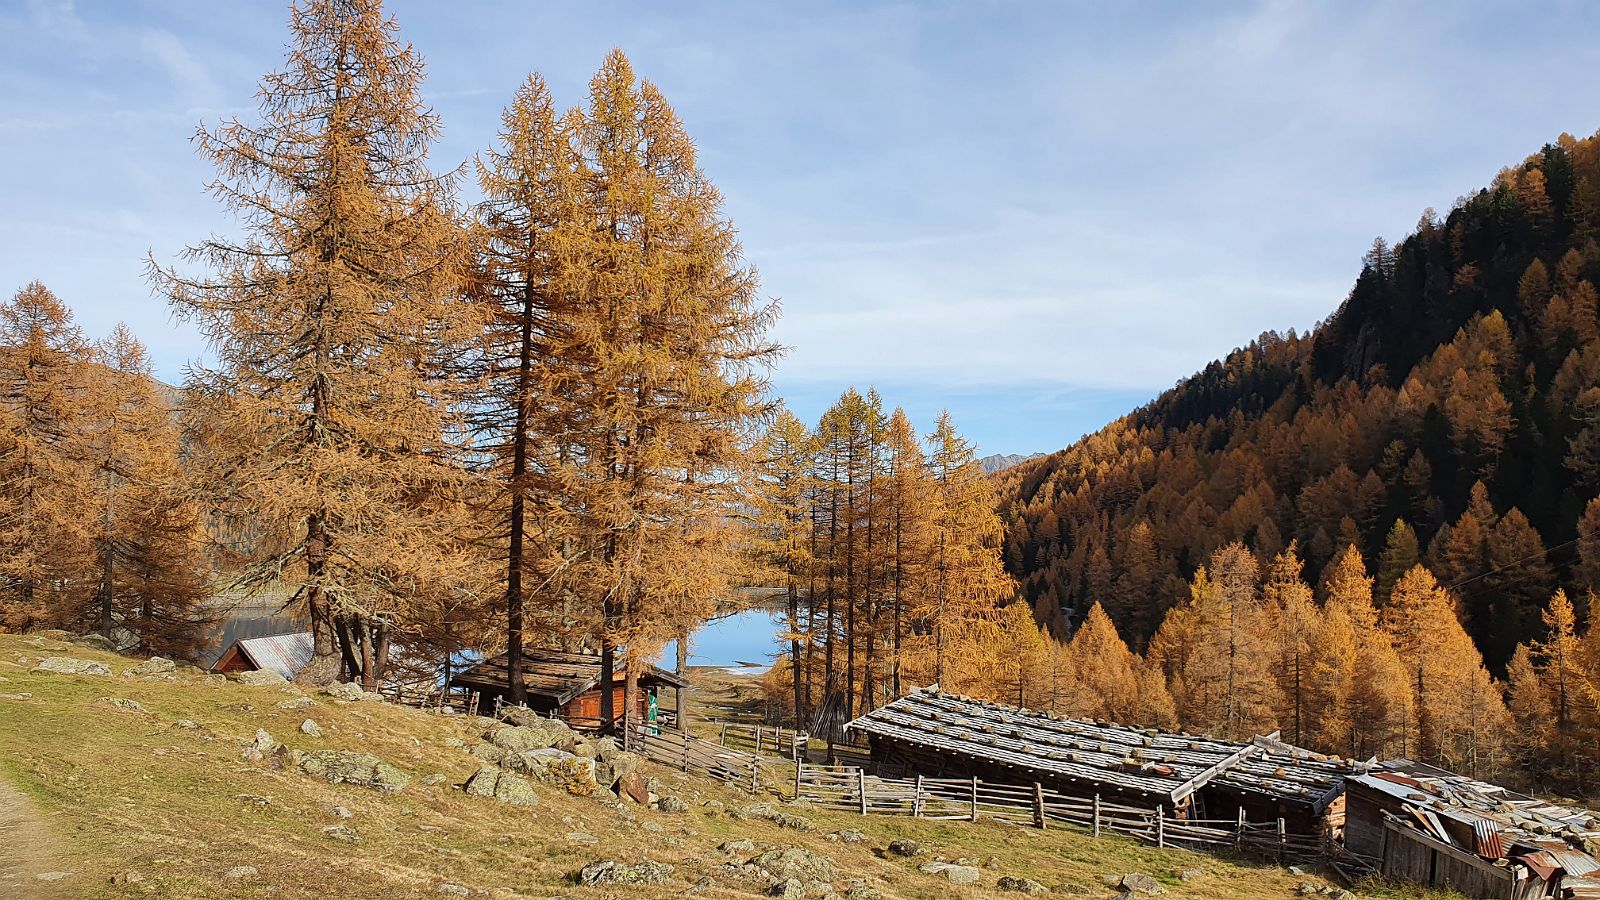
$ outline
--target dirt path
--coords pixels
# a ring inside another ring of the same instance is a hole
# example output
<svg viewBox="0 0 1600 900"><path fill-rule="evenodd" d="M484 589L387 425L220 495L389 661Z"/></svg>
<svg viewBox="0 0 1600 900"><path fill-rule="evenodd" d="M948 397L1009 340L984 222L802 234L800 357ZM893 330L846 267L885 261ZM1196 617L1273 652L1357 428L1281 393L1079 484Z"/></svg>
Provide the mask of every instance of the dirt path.
<svg viewBox="0 0 1600 900"><path fill-rule="evenodd" d="M23 898L56 898L69 896L74 878L66 861L57 855L54 841L30 799L0 779L0 896Z"/></svg>

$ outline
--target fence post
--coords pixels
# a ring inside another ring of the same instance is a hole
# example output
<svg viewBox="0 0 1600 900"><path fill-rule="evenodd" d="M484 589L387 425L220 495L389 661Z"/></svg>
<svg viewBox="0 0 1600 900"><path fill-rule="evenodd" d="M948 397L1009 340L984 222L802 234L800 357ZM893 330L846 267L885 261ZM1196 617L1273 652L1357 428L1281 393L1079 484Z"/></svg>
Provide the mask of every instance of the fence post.
<svg viewBox="0 0 1600 900"><path fill-rule="evenodd" d="M762 747L762 729L760 725L757 725L755 735L755 747L754 754L759 757Z"/></svg>
<svg viewBox="0 0 1600 900"><path fill-rule="evenodd" d="M1101 802L1100 795L1096 793L1093 800L1093 812L1092 819L1093 833L1095 837L1099 837L1101 833Z"/></svg>
<svg viewBox="0 0 1600 900"><path fill-rule="evenodd" d="M719 744L722 746L726 746L727 730L728 726L726 722L720 724L719 739Z"/></svg>
<svg viewBox="0 0 1600 900"><path fill-rule="evenodd" d="M1242 847L1243 838L1246 822L1246 815L1244 810L1241 806L1238 811L1235 846L1236 850Z"/></svg>
<svg viewBox="0 0 1600 900"><path fill-rule="evenodd" d="M758 792L758 782L759 762L757 758L752 756L751 761L751 766L750 787L749 792L753 795Z"/></svg>
<svg viewBox="0 0 1600 900"><path fill-rule="evenodd" d="M686 733L682 735L682 770L687 773L690 769L690 736Z"/></svg>
<svg viewBox="0 0 1600 900"><path fill-rule="evenodd" d="M979 782L977 776L972 776L971 781L970 797L971 803L970 821L977 822L979 817L978 794L978 786Z"/></svg>
<svg viewBox="0 0 1600 900"><path fill-rule="evenodd" d="M1164 808L1158 804L1156 811L1156 842L1158 848L1164 848L1164 823L1165 819L1164 812Z"/></svg>
<svg viewBox="0 0 1600 900"><path fill-rule="evenodd" d="M1286 835L1285 820L1280 817L1277 821L1278 845L1278 861L1281 866L1285 855Z"/></svg>
<svg viewBox="0 0 1600 900"><path fill-rule="evenodd" d="M800 799L802 779L803 767L802 763L796 762L795 787L795 793L794 795L796 800Z"/></svg>
<svg viewBox="0 0 1600 900"><path fill-rule="evenodd" d="M919 773L916 778L912 807L912 814L913 818L920 817L922 812L923 803L922 799L923 791L923 776Z"/></svg>
<svg viewBox="0 0 1600 900"><path fill-rule="evenodd" d="M857 784L859 799L860 813L864 816L868 814L868 802L866 790L865 772L864 768L857 767Z"/></svg>
<svg viewBox="0 0 1600 900"><path fill-rule="evenodd" d="M1034 817L1036 827L1042 829L1046 828L1045 808L1043 791L1042 786L1039 782L1034 782Z"/></svg>

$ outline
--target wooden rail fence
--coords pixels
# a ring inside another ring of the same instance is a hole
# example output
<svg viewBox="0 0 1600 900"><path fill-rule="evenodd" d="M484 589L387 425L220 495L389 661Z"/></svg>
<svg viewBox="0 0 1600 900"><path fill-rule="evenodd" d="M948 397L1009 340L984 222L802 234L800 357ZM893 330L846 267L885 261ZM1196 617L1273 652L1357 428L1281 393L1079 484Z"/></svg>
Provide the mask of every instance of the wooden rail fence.
<svg viewBox="0 0 1600 900"><path fill-rule="evenodd" d="M746 788L752 794L766 788L774 788L781 782L772 773L772 761L762 756L724 746L679 732L667 731L655 734L640 728L629 747L655 762L687 772L695 772Z"/></svg>
<svg viewBox="0 0 1600 900"><path fill-rule="evenodd" d="M718 741L719 745L750 752L759 755L764 753L793 761L802 758L809 743L809 735L804 732L774 726L726 721L716 722L719 727Z"/></svg>
<svg viewBox="0 0 1600 900"><path fill-rule="evenodd" d="M977 821L983 819L1042 828L1058 822L1079 826L1097 835L1107 831L1131 836L1157 846L1212 850L1224 849L1283 862L1318 860L1327 856L1332 849L1325 840L1287 832L1282 818L1270 823L1250 823L1242 816L1229 820L1174 819L1161 808L1148 809L1065 795L1038 785L994 784L975 778L881 778L854 766L818 766L798 765L794 783L795 796L813 807L872 815L902 815L932 819Z"/></svg>

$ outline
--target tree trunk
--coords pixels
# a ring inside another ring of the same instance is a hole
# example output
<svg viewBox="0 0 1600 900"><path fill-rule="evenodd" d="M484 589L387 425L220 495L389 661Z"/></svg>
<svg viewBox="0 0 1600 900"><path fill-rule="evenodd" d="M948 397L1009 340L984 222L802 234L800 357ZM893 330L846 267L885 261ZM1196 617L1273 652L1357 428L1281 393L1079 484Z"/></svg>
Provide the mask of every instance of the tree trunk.
<svg viewBox="0 0 1600 900"><path fill-rule="evenodd" d="M523 680L523 606L522 581L525 508L525 480L527 472L527 408L531 388L534 293L532 273L527 273L524 287L520 327L519 364L512 437L513 447L507 576L506 610L507 618L507 661L509 700L513 705L526 705L526 687Z"/></svg>
<svg viewBox="0 0 1600 900"><path fill-rule="evenodd" d="M313 638L313 656L295 679L299 683L316 686L334 683L339 673L339 651L336 645L335 622L322 580L326 570L328 555L328 537L324 520L321 514L312 514L307 521L306 559L307 573L306 600Z"/></svg>

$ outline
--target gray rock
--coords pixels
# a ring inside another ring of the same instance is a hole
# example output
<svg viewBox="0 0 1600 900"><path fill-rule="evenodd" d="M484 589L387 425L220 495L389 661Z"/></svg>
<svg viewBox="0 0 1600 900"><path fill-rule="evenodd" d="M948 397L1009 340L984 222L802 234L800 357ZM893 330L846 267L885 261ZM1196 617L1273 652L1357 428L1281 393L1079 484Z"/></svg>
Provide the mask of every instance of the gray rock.
<svg viewBox="0 0 1600 900"><path fill-rule="evenodd" d="M528 724L505 726L492 731L485 736L491 743L506 750L519 753L523 751L554 748L563 750L576 744L576 737L566 724L558 720L533 717L523 720Z"/></svg>
<svg viewBox="0 0 1600 900"><path fill-rule="evenodd" d="M301 709L315 705L316 701L307 695L292 699L281 701L275 705L280 709L293 710Z"/></svg>
<svg viewBox="0 0 1600 900"><path fill-rule="evenodd" d="M1290 865L1287 870L1292 876L1303 877L1309 874L1304 868L1296 865Z"/></svg>
<svg viewBox="0 0 1600 900"><path fill-rule="evenodd" d="M806 893L804 882L795 878L788 877L780 879L771 886L767 892L767 896L782 898L786 900L802 900Z"/></svg>
<svg viewBox="0 0 1600 900"><path fill-rule="evenodd" d="M140 713L144 713L148 711L137 701L125 698L101 697L95 702L106 704L117 708Z"/></svg>
<svg viewBox="0 0 1600 900"><path fill-rule="evenodd" d="M176 664L172 660L158 656L154 656L127 669L122 673L124 677L153 677L172 676L176 669Z"/></svg>
<svg viewBox="0 0 1600 900"><path fill-rule="evenodd" d="M347 826L339 825L326 826L321 830L326 836L332 839L349 843L360 843L360 838L358 833Z"/></svg>
<svg viewBox="0 0 1600 900"><path fill-rule="evenodd" d="M305 719L300 726L300 731L308 736L319 737L322 735L322 730L318 723L311 719Z"/></svg>
<svg viewBox="0 0 1600 900"><path fill-rule="evenodd" d="M496 781L493 795L497 800L516 806L535 806L541 801L526 778L508 773L501 773Z"/></svg>
<svg viewBox="0 0 1600 900"><path fill-rule="evenodd" d="M1140 873L1129 873L1123 875L1118 883L1122 888L1137 894L1152 895L1161 894L1165 892L1160 883L1150 876Z"/></svg>
<svg viewBox="0 0 1600 900"><path fill-rule="evenodd" d="M276 670L268 669L259 669L237 673L233 678L237 683L248 686L278 686L288 684L288 680Z"/></svg>
<svg viewBox="0 0 1600 900"><path fill-rule="evenodd" d="M427 786L433 786L447 781L447 776L442 773L433 773L424 777L420 780L420 784Z"/></svg>
<svg viewBox="0 0 1600 900"><path fill-rule="evenodd" d="M1341 889L1336 889L1330 896L1331 900L1358 900L1356 895L1347 890Z"/></svg>
<svg viewBox="0 0 1600 900"><path fill-rule="evenodd" d="M70 675L107 676L111 675L111 669L103 663L71 657L53 656L42 660L31 671Z"/></svg>
<svg viewBox="0 0 1600 900"><path fill-rule="evenodd" d="M1302 881L1297 887L1297 893L1303 897L1321 893L1321 885L1307 881Z"/></svg>
<svg viewBox="0 0 1600 900"><path fill-rule="evenodd" d="M1038 895L1048 893L1049 889L1043 884L1030 878L1015 876L1001 876L996 884L1000 891L1016 892L1031 895Z"/></svg>
<svg viewBox="0 0 1600 900"><path fill-rule="evenodd" d="M175 720L173 724L174 727L182 728L188 730L198 730L200 727L198 723L193 720L185 719Z"/></svg>
<svg viewBox="0 0 1600 900"><path fill-rule="evenodd" d="M1076 895L1087 895L1092 893L1091 889L1083 885L1067 882L1058 886L1056 890L1060 893Z"/></svg>
<svg viewBox="0 0 1600 900"><path fill-rule="evenodd" d="M261 795L247 794L237 794L232 798L238 802L259 807L264 808L270 805L272 801L270 797Z"/></svg>
<svg viewBox="0 0 1600 900"><path fill-rule="evenodd" d="M735 818L746 819L759 819L772 822L780 827L805 832L815 831L815 824L810 820L800 816L778 810L771 805L764 804L748 804L734 811Z"/></svg>
<svg viewBox="0 0 1600 900"><path fill-rule="evenodd" d="M462 786L465 793L474 796L494 796L495 785L500 774L499 769L485 767L480 769L470 777Z"/></svg>
<svg viewBox="0 0 1600 900"><path fill-rule="evenodd" d="M73 636L69 639L73 644L90 649L106 652L116 652L119 648L117 643L106 637L97 633L86 634Z"/></svg>
<svg viewBox="0 0 1600 900"><path fill-rule="evenodd" d="M332 805L326 808L330 814L342 819L350 819L353 815L349 809L340 805Z"/></svg>
<svg viewBox="0 0 1600 900"><path fill-rule="evenodd" d="M845 900L881 900L882 894L879 890L859 880L852 883L845 895Z"/></svg>
<svg viewBox="0 0 1600 900"><path fill-rule="evenodd" d="M258 875L258 871L256 867L250 866L236 866L224 873L222 877L225 880L239 880L248 878L252 878Z"/></svg>
<svg viewBox="0 0 1600 900"><path fill-rule="evenodd" d="M582 832L570 832L566 834L566 839L575 843L594 844L599 843L599 839L590 834Z"/></svg>
<svg viewBox="0 0 1600 900"><path fill-rule="evenodd" d="M825 836L828 841L850 844L854 844L866 842L867 838L865 834L858 829L841 829L829 833Z"/></svg>
<svg viewBox="0 0 1600 900"><path fill-rule="evenodd" d="M657 805L658 810L670 813L680 813L687 812L689 808L688 804L676 796L666 795L659 799Z"/></svg>
<svg viewBox="0 0 1600 900"><path fill-rule="evenodd" d="M441 882L435 889L437 893L453 896L462 897L469 897L472 893L470 888L449 882Z"/></svg>
<svg viewBox="0 0 1600 900"><path fill-rule="evenodd" d="M251 745L254 750L264 755L274 752L280 745L272 736L270 733L263 729L257 729Z"/></svg>
<svg viewBox="0 0 1600 900"><path fill-rule="evenodd" d="M1178 877L1180 881L1187 882L1199 877L1204 874L1203 870L1197 867L1187 867L1178 871Z"/></svg>
<svg viewBox="0 0 1600 900"><path fill-rule="evenodd" d="M597 786L594 771L595 760L578 756L560 749L546 747L510 753L504 758L502 765L509 770L524 773L541 781L564 789L570 794L584 796L594 793Z"/></svg>
<svg viewBox="0 0 1600 900"><path fill-rule="evenodd" d="M732 854L753 853L756 849L756 844L752 841L748 839L735 839L723 843L718 849L727 854L734 855Z"/></svg>
<svg viewBox="0 0 1600 900"><path fill-rule="evenodd" d="M366 693L359 685L352 682L336 682L322 688L321 693L334 699L350 702L357 701L364 699Z"/></svg>
<svg viewBox="0 0 1600 900"><path fill-rule="evenodd" d="M611 885L635 885L658 884L666 882L674 872L673 865L652 861L646 861L630 865L608 860L592 862L581 869L576 878L577 883L584 886Z"/></svg>
<svg viewBox="0 0 1600 900"><path fill-rule="evenodd" d="M944 878L954 884L973 884L981 880L981 872L977 867L940 862L929 862L919 865L918 870L926 874Z"/></svg>
<svg viewBox="0 0 1600 900"><path fill-rule="evenodd" d="M803 848L792 847L766 851L749 860L749 864L763 871L775 879L794 879L804 883L814 882L831 883L835 877L835 866L828 857L817 854Z"/></svg>
<svg viewBox="0 0 1600 900"><path fill-rule="evenodd" d="M371 754L339 750L317 750L305 754L299 763L300 770L307 775L324 778L330 783L348 783L392 793L402 790L410 781L409 775Z"/></svg>
<svg viewBox="0 0 1600 900"><path fill-rule="evenodd" d="M886 848L886 854L903 857L914 857L920 855L923 851L920 845L915 841L907 839L897 839L890 842Z"/></svg>

